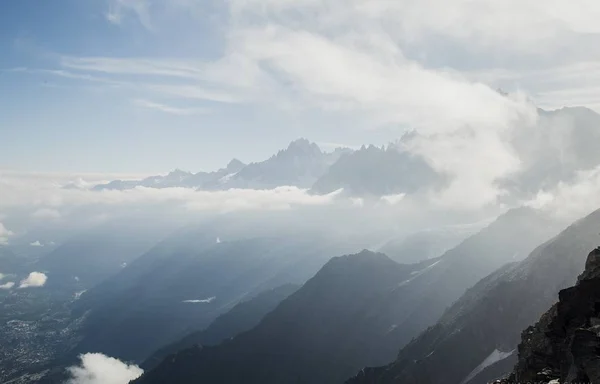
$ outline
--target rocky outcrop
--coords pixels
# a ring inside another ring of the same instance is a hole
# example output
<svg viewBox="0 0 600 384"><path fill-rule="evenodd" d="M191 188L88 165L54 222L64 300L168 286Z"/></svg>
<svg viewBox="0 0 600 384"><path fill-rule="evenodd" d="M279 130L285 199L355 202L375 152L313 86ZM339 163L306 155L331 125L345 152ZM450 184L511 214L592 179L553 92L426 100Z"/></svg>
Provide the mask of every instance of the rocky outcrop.
<svg viewBox="0 0 600 384"><path fill-rule="evenodd" d="M559 302L543 315L537 324L526 329L522 334L522 341L518 348L519 352L519 360L508 382L542 382L546 383L556 380L560 382L600 383L600 247L589 253L584 271L580 276L576 285L559 292Z"/></svg>

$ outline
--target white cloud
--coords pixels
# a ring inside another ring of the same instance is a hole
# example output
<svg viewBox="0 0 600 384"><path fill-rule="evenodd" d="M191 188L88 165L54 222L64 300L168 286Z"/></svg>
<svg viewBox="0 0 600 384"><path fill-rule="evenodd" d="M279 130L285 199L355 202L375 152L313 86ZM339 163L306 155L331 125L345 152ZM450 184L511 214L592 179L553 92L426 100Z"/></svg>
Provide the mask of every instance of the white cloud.
<svg viewBox="0 0 600 384"><path fill-rule="evenodd" d="M5 275L1 273L0 274L0 280L1 280L7 275Z"/></svg>
<svg viewBox="0 0 600 384"><path fill-rule="evenodd" d="M394 205L399 203L403 200L406 195L407 194L401 193L400 194L390 195L385 195L380 198L383 201L391 205Z"/></svg>
<svg viewBox="0 0 600 384"><path fill-rule="evenodd" d="M215 296L204 299L199 299L187 300L181 301L184 303L210 303L216 299L216 297Z"/></svg>
<svg viewBox="0 0 600 384"><path fill-rule="evenodd" d="M6 245L8 242L8 238L14 235L14 232L13 232L9 230L1 223L0 224L0 245Z"/></svg>
<svg viewBox="0 0 600 384"><path fill-rule="evenodd" d="M583 216L599 208L600 206L600 166L597 166L595 169L579 172L578 177L572 183L560 182L554 189L540 191L532 200L525 202L526 205L545 210L559 217L569 220L574 220Z"/></svg>
<svg viewBox="0 0 600 384"><path fill-rule="evenodd" d="M309 194L307 190L294 187L282 187L266 190L234 189L219 191L199 191L189 188L165 188L161 189L141 187L127 190L112 190L96 191L87 189L63 188L66 183L60 183L51 177L41 176L37 178L23 178L18 174L0 171L0 188L1 192L0 207L44 207L35 209L33 216L37 218L44 217L59 217L61 207L85 206L90 205L125 206L152 204L175 204L191 211L231 212L261 209L274 210L287 209L299 206L315 206L332 204L336 199L339 191L328 195L318 196ZM0 237L3 233L0 226ZM5 235L10 231L5 231Z"/></svg>
<svg viewBox="0 0 600 384"><path fill-rule="evenodd" d="M349 149L356 150L360 149L360 145L351 145L342 143L328 142L317 142L316 144L321 148L327 151L332 151L339 148L345 148Z"/></svg>
<svg viewBox="0 0 600 384"><path fill-rule="evenodd" d="M2 284L0 285L0 289L4 290L8 290L12 288L15 284L14 282L8 282L4 284Z"/></svg>
<svg viewBox="0 0 600 384"><path fill-rule="evenodd" d="M132 102L141 108L154 110L165 113L176 115L186 116L205 113L206 111L202 109L198 108L186 108L176 107L143 99L136 99Z"/></svg>
<svg viewBox="0 0 600 384"><path fill-rule="evenodd" d="M61 215L59 211L55 209L45 208L41 208L32 213L32 217L38 219L57 219L61 218Z"/></svg>
<svg viewBox="0 0 600 384"><path fill-rule="evenodd" d="M35 241L29 244L30 246L37 247L43 247L44 245L38 240Z"/></svg>
<svg viewBox="0 0 600 384"><path fill-rule="evenodd" d="M106 19L113 24L120 25L126 17L132 15L146 28L150 30L152 29L152 25L149 7L149 2L146 0L109 0L109 8L106 14Z"/></svg>
<svg viewBox="0 0 600 384"><path fill-rule="evenodd" d="M81 361L80 365L70 367L67 369L71 377L65 384L126 384L142 375L143 370L136 365L129 365L117 359L98 353L87 353L79 356Z"/></svg>
<svg viewBox="0 0 600 384"><path fill-rule="evenodd" d="M44 286L47 280L47 276L43 273L39 272L31 272L28 276L28 277L22 280L19 285L19 289L20 288L41 287Z"/></svg>
<svg viewBox="0 0 600 384"><path fill-rule="evenodd" d="M363 207L364 205L364 199L362 198L350 198L350 200L351 204L357 207Z"/></svg>

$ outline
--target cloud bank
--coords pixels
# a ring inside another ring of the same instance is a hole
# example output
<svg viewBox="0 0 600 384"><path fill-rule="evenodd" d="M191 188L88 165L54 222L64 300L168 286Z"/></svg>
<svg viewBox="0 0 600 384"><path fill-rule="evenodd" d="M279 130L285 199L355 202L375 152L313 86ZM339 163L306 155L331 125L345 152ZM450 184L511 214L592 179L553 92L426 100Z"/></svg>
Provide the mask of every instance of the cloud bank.
<svg viewBox="0 0 600 384"><path fill-rule="evenodd" d="M271 209L287 209L297 206L310 206L327 205L335 200L337 193L319 196L309 194L307 190L289 186L283 186L268 190L234 189L219 191L200 191L189 188L164 188L160 189L143 187L138 187L127 190L109 190L97 191L81 188L64 188L68 183L61 183L55 179L35 178L31 181L31 175L5 172L0 171L0 186L2 190L0 204L0 209L17 206L26 206L37 207L32 218L61 218L61 209L75 206L96 205L118 206L141 204L139 205L177 204L193 211L229 212L242 210ZM11 232L0 226L0 236L10 236Z"/></svg>
<svg viewBox="0 0 600 384"><path fill-rule="evenodd" d="M19 285L19 288L23 289L24 288L29 288L40 287L44 286L47 280L47 276L43 273L39 272L31 272L28 276L28 277L22 280Z"/></svg>
<svg viewBox="0 0 600 384"><path fill-rule="evenodd" d="M100 353L87 353L79 356L80 360L80 365L67 368L70 378L65 384L126 384L142 375L143 370L136 365L129 365L119 360Z"/></svg>

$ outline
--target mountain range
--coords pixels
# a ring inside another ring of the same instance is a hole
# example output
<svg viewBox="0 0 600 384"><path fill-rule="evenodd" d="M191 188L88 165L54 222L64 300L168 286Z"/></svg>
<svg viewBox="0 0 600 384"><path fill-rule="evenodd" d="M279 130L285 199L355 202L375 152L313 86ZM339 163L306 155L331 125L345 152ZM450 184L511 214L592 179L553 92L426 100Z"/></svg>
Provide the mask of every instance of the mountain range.
<svg viewBox="0 0 600 384"><path fill-rule="evenodd" d="M92 350L119 358L141 362L158 348L173 342L192 332L205 328L218 316L230 310L234 305L263 291L285 284L302 284L310 277L334 254L349 247L329 239L297 232L290 236L241 238L236 240L221 240L206 227L202 226L185 229L169 237L101 284L85 292L75 304L75 317L86 316L82 326L83 338L73 353L80 353Z"/></svg>
<svg viewBox="0 0 600 384"><path fill-rule="evenodd" d="M287 147L264 161L246 164L234 158L226 167L213 172L203 172L193 173L176 170L164 176L153 176L140 180L117 180L95 186L93 190L128 189L140 186L151 188L184 187L205 190L224 190L232 188L268 189L280 186L294 186L309 190L315 194L324 194L343 189L346 194L364 197L419 193L443 188L451 180L450 176L433 168L424 157L410 150L415 140L420 138L416 132L408 132L397 141L386 146L363 145L360 149L338 148L332 152L323 152L318 145L302 138L291 142ZM511 141L521 165L518 170L498 180L498 185L507 192L501 197L508 203L513 204L523 199L534 196L537 191L554 187L560 182L574 181L580 171L589 170L600 163L600 157L591 145L600 139L600 133L596 128L600 123L600 115L590 109L579 107L573 107L548 111L540 109L537 123L531 127L517 131Z"/></svg>
<svg viewBox="0 0 600 384"><path fill-rule="evenodd" d="M484 384L510 375L515 380L590 380L596 377L596 328L600 322L595 304L598 250L587 254L597 246L600 211L596 211L565 228L566 222L548 212L527 207L509 209L492 221L461 227L426 219L397 228L387 223L361 226L346 225L343 212L331 219L313 207L302 212L258 211L203 215L163 225L166 217L151 221L152 215L141 215L137 222L122 220L126 213L89 228L77 228L72 237L23 259L10 246L0 246L0 271L18 283L32 271L44 272L49 281L37 291L8 287L2 290L3 309L20 318L2 328L1 343L25 338L29 354L17 357L15 348L0 348L11 370L1 378L17 378L27 364L54 372L45 379L64 381L64 367L74 364L78 355L93 352L141 365L146 371L136 383L329 383ZM117 180L93 187L97 191L139 188L190 188L209 191L237 188L264 189L293 185L311 194L326 194L342 190L345 195L367 197L417 195L414 200L444 187L452 176L438 172L427 160L410 149L418 134L412 133L385 147L364 146L356 150L340 149L327 153L306 139L298 139L265 161L247 164L235 159L218 171L192 173L179 170L141 180ZM502 202L512 207L541 191L574 180L600 163L592 144L599 139L600 116L584 108L568 108L541 112L534 128L516 132L512 143L522 168L498 181ZM44 359L32 357L34 340L43 340ZM43 335L32 332L44 321Z"/></svg>
<svg viewBox="0 0 600 384"><path fill-rule="evenodd" d="M117 180L95 186L95 190L117 189L122 190L134 188L139 186L153 188L184 187L206 190L217 190L235 188L248 188L255 189L274 188L280 186L297 186L301 188L308 188L325 173L327 169L343 155L352 151L348 149L339 148L330 153L322 152L319 146L304 139L298 139L291 142L286 149L280 151L268 159L261 162L246 164L236 159L231 160L226 167L213 172L204 172L192 173L179 170L175 170L164 176L153 176L140 180Z"/></svg>
<svg viewBox="0 0 600 384"><path fill-rule="evenodd" d="M439 318L443 311L469 287L483 277L509 261L522 258L537 244L552 236L558 230L553 223L538 212L528 209L521 209L509 212L440 257L426 260L416 264L398 264L382 254L365 251L358 254L333 259L295 293L281 303L254 328L218 346L182 351L167 359L140 379L140 383L158 383L162 382L183 383L201 379L216 383L321 383L342 382L360 368L371 363L384 363L393 359L398 349ZM526 228L538 228L525 237L517 236Z"/></svg>

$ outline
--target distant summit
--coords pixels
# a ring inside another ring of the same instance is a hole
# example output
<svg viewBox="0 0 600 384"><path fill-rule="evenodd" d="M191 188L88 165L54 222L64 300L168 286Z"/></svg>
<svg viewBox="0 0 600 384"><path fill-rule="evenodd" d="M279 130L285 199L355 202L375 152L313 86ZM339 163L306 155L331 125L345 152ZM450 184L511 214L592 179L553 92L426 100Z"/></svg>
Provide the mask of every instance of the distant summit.
<svg viewBox="0 0 600 384"><path fill-rule="evenodd" d="M376 196L404 193L411 193L421 189L443 184L445 179L443 175L439 174L428 165L423 158L409 153L395 146L379 147L372 145L367 146L363 145L360 150L348 153L331 166L323 176L316 181L311 192L320 194L329 193L342 188L348 193L354 195L367 196L371 195Z"/></svg>
<svg viewBox="0 0 600 384"><path fill-rule="evenodd" d="M228 163L225 169L228 171L233 172L239 172L242 168L246 166L246 164L245 164L236 158L234 158Z"/></svg>
<svg viewBox="0 0 600 384"><path fill-rule="evenodd" d="M293 141L288 145L287 152L294 155L314 156L318 156L322 154L321 150L317 144L311 142L304 138L300 138Z"/></svg>
<svg viewBox="0 0 600 384"><path fill-rule="evenodd" d="M300 138L291 142L286 149L282 149L268 159L261 162L252 163L247 165L235 158L230 161L226 167L213 172L199 172L194 174L177 169L164 176L152 176L142 180L125 181L117 180L108 183L95 186L95 190L115 189L120 190L130 189L139 186L154 188L181 187L194 188L204 190L216 190L234 188L251 188L255 189L268 188L274 188L280 186L295 186L303 188L310 188L316 180L324 174L330 166L350 150L337 150L332 153L326 153L321 150L318 145L304 138Z"/></svg>

